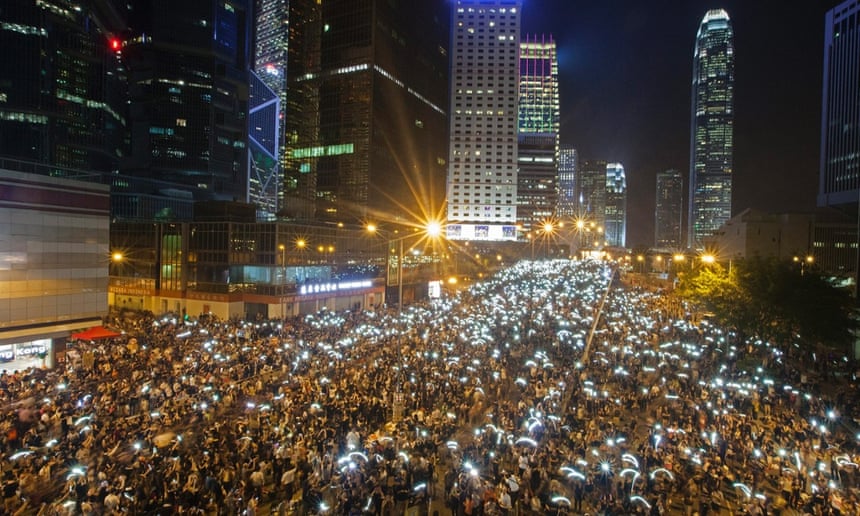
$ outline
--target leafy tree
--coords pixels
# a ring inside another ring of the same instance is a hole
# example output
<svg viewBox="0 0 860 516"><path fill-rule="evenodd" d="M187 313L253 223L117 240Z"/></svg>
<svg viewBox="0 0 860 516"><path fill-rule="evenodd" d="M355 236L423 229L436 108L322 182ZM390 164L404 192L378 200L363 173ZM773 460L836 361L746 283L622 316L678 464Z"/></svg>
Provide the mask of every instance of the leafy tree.
<svg viewBox="0 0 860 516"><path fill-rule="evenodd" d="M839 288L813 268L804 270L789 262L783 262L773 258L756 258L734 261L729 270L718 264L702 266L681 277L677 293L712 312L717 322L736 331L740 340L753 335L770 341L784 341L798 336L805 342L844 350L853 340L852 331L858 328L852 297L847 290Z"/></svg>

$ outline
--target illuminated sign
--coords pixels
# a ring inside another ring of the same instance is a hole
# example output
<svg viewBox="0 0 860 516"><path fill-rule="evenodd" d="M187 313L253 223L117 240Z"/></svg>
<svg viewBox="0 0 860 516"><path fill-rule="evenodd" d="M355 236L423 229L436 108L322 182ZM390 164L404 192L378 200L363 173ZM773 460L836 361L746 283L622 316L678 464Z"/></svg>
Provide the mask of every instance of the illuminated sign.
<svg viewBox="0 0 860 516"><path fill-rule="evenodd" d="M442 282L437 280L438 281L433 281L429 282L428 287L428 297L432 299L436 299L441 298L442 290Z"/></svg>
<svg viewBox="0 0 860 516"><path fill-rule="evenodd" d="M335 283L328 283L309 285L300 286L299 293L303 295L334 292L346 290L352 290L372 287L372 280L362 280L360 281L350 281Z"/></svg>
<svg viewBox="0 0 860 516"><path fill-rule="evenodd" d="M333 156L347 154L352 154L354 151L354 146L351 142L347 144L341 144L325 146L321 146L305 148L293 149L290 155L294 158L310 158L328 156Z"/></svg>
<svg viewBox="0 0 860 516"><path fill-rule="evenodd" d="M463 240L472 241L476 240L485 241L515 241L517 238L517 227L513 225L450 224L446 225L447 238L451 240Z"/></svg>

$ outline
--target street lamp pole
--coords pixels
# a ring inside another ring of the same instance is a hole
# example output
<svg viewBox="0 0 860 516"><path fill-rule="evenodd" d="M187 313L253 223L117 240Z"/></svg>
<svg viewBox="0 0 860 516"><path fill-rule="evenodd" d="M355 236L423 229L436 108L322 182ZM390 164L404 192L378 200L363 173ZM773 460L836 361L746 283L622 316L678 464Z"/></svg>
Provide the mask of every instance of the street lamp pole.
<svg viewBox="0 0 860 516"><path fill-rule="evenodd" d="M281 318L283 322L285 319L285 301L286 279L286 265L285 256L286 246L283 244L279 244L279 249L281 252L282 278L280 295L281 305Z"/></svg>
<svg viewBox="0 0 860 516"><path fill-rule="evenodd" d="M403 281L403 261L404 257L403 244L404 238L400 238L399 241L398 266L398 320L402 313Z"/></svg>

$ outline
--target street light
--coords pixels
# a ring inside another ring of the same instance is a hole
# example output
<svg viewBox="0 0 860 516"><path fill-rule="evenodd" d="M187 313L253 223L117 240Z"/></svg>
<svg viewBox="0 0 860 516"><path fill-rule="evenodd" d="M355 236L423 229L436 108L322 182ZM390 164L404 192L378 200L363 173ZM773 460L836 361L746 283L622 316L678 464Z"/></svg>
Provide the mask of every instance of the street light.
<svg viewBox="0 0 860 516"><path fill-rule="evenodd" d="M285 256L286 246L283 244L279 244L278 248L281 252L282 278L282 288L280 293L281 303L281 316L282 322L285 318L285 307L286 301L285 297L286 285L286 261Z"/></svg>
<svg viewBox="0 0 860 516"><path fill-rule="evenodd" d="M409 238L416 237L435 239L442 234L442 224L436 221L430 221L423 226L423 231L419 231L399 237L389 241L388 250L393 242L398 242L398 277L397 281L398 291L397 309L398 323L402 317L403 279L404 241ZM398 339L397 345L398 369L397 389L394 395L392 406L393 419L399 420L402 415L404 404L404 396L402 390L403 374L402 342ZM388 286L390 266L389 259L390 252L386 254L386 291ZM371 223L366 225L366 230L374 235L380 231L376 225Z"/></svg>
<svg viewBox="0 0 860 516"><path fill-rule="evenodd" d="M441 236L443 231L442 223L435 221L430 221L416 231L393 239L389 238L389 250L391 244L398 243L398 270L397 275L398 297L398 315L402 314L403 270L404 247L403 243L406 239L416 237L435 239ZM382 232L376 224L370 223L366 225L366 230L370 233L374 234ZM390 281L389 279L390 265L386 257L386 288Z"/></svg>
<svg viewBox="0 0 860 516"><path fill-rule="evenodd" d="M803 276L807 265L811 266L814 261L814 257L812 255L808 255L802 259L800 257L796 256L793 257L793 261L800 264L800 272L801 276Z"/></svg>
<svg viewBox="0 0 860 516"><path fill-rule="evenodd" d="M556 223L550 220L546 220L541 223L539 228L535 234L540 233L545 244L545 250L547 257L549 254L549 240L551 236L555 234L556 228Z"/></svg>

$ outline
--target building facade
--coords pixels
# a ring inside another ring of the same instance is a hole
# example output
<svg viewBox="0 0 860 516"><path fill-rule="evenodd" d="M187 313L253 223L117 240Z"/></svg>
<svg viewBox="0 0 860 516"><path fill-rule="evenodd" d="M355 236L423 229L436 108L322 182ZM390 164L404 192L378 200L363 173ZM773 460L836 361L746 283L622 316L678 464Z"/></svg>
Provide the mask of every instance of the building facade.
<svg viewBox="0 0 860 516"><path fill-rule="evenodd" d="M450 117L447 194L447 237L456 240L513 240L517 238L517 169L518 143L517 139L520 57L521 0L458 0L453 3L451 50Z"/></svg>
<svg viewBox="0 0 860 516"><path fill-rule="evenodd" d="M445 0L401 4L382 0L362 2L335 0L322 3L312 0L290 2L290 29L286 118L285 214L292 218L309 217L331 220L426 220L431 214L437 218L444 202L447 117L445 101L447 95L449 26Z"/></svg>
<svg viewBox="0 0 860 516"><path fill-rule="evenodd" d="M286 122L285 109L287 101L287 80L290 30L289 17L290 2L286 0L255 0L254 43L253 70L258 78L278 99L276 152L274 153L277 158L277 182L282 184L284 179L281 173L285 165L285 146ZM277 197L276 207L272 213L276 213L284 203L282 185L278 184L274 189ZM255 179L255 169L249 168L252 183ZM250 127L252 134L256 125L251 119ZM254 96L253 76L250 96ZM256 104L252 97L251 104Z"/></svg>
<svg viewBox="0 0 860 516"><path fill-rule="evenodd" d="M249 96L249 108L248 167L249 172L247 201L257 207L257 219L262 220L273 220L278 214L280 186L282 182L281 169L281 133L282 121L281 98L275 91L270 88L258 73L250 71Z"/></svg>
<svg viewBox="0 0 860 516"><path fill-rule="evenodd" d="M657 249L672 251L682 249L682 232L683 202L684 198L683 191L683 178L679 170L671 169L657 173L656 180L655 211L655 232L654 245Z"/></svg>
<svg viewBox="0 0 860 516"><path fill-rule="evenodd" d="M712 233L731 217L732 201L733 143L734 50L732 24L725 10L710 10L704 16L697 34L694 53L692 90L691 159L689 188L688 247L701 249L703 239Z"/></svg>
<svg viewBox="0 0 860 516"><path fill-rule="evenodd" d="M627 189L625 169L621 163L609 163L606 168L605 183L606 198L605 209L605 246L624 248L626 245L627 209Z"/></svg>
<svg viewBox="0 0 860 516"><path fill-rule="evenodd" d="M156 313L171 312L184 315L214 314L220 317L260 317L277 319L316 312L321 309L342 310L374 306L390 300L386 296L386 280L395 299L400 286L397 282L397 250L391 255L391 240L370 236L363 227L342 225L255 221L254 206L223 207L215 204L195 211L198 220L187 222L118 222L111 225L111 253L122 258L110 262L109 304L113 309L150 310ZM410 241L403 265L403 293L406 300L425 296L439 257Z"/></svg>
<svg viewBox="0 0 860 516"><path fill-rule="evenodd" d="M558 196L556 210L556 214L561 218L578 217L577 189L577 182L579 162L578 154L575 148L569 146L561 145L559 150L558 169Z"/></svg>
<svg viewBox="0 0 860 516"><path fill-rule="evenodd" d="M52 358L54 349L63 349L62 344L73 331L99 324L107 313L109 245L109 187L102 185L53 177L0 170L0 228L0 284L0 362L27 362L29 366L39 366L27 360L41 353Z"/></svg>
<svg viewBox="0 0 860 516"><path fill-rule="evenodd" d="M600 233L600 238L593 237L594 242L600 241L602 246L602 236L606 222L606 204L607 162L603 160L582 160L581 164L578 184L578 204L580 216L587 221L589 228L596 233Z"/></svg>
<svg viewBox="0 0 860 516"><path fill-rule="evenodd" d="M124 168L129 175L175 183L169 194L199 199L245 200L248 189L248 149L249 71L251 66L252 14L251 0L189 0L178 3L167 0L133 1L129 14L130 31L121 45L122 58L129 70L129 100L132 146L131 157ZM163 218L171 218L173 214L165 213Z"/></svg>
<svg viewBox="0 0 860 516"><path fill-rule="evenodd" d="M855 207L860 201L860 99L856 93L860 88L860 4L855 0L849 0L827 12L825 22L821 143L818 206Z"/></svg>
<svg viewBox="0 0 860 516"><path fill-rule="evenodd" d="M558 66L556 43L551 36L526 35L520 46L520 66L518 134L517 209L518 219L525 231L529 231L543 221L553 219L558 201L558 165L560 118L559 109Z"/></svg>
<svg viewBox="0 0 860 516"><path fill-rule="evenodd" d="M0 9L0 46L5 56L0 64L0 157L59 167L103 171L116 171L127 150L126 132L128 128L125 100L124 69L116 54L114 31L122 30L122 16L108 0L88 2L74 7L71 2L46 0L37 2L5 1Z"/></svg>

